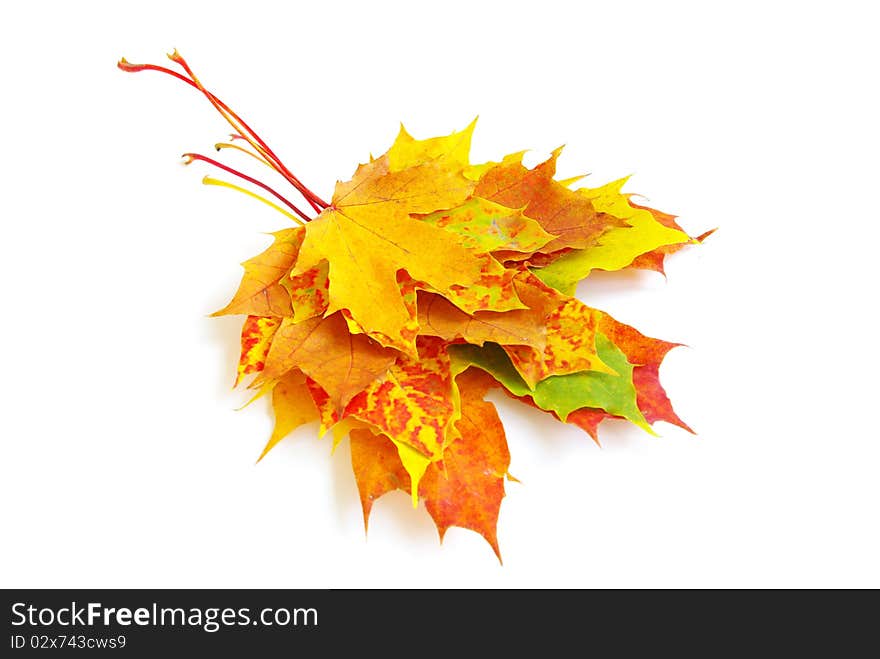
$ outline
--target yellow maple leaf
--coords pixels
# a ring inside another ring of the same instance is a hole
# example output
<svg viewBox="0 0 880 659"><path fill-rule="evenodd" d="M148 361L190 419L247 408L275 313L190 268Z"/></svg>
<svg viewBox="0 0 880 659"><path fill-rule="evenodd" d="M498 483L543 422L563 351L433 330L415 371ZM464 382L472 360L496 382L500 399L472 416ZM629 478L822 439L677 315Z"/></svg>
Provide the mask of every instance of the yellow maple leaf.
<svg viewBox="0 0 880 659"><path fill-rule="evenodd" d="M450 297L491 277L504 278L505 268L489 256L463 246L452 233L409 217L414 213L428 213L462 204L471 193L474 184L463 177L459 166L437 159L395 172L390 170L389 155L359 167L352 181L338 184L331 205L305 227L306 234L292 275L299 274L325 261L329 263L329 303L327 315L346 308L353 320L381 344L415 355L415 346L405 329L411 317L401 297L396 273L402 269L434 290ZM486 296L479 300L481 309L500 311L523 306L516 300L505 299L499 303ZM426 259L426 249L432 256Z"/></svg>

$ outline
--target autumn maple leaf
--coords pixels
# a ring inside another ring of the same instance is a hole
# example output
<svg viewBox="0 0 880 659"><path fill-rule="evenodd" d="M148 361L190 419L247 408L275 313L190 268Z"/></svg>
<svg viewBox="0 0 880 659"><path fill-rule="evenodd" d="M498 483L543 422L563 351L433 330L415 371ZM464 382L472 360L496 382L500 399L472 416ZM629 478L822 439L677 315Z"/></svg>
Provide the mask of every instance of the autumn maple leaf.
<svg viewBox="0 0 880 659"><path fill-rule="evenodd" d="M183 72L159 66L118 63L124 71L158 70L196 88L234 129L232 139L216 148L241 152L278 173L302 201L295 203L258 179L202 154L186 153L185 163L203 162L239 179L248 187L206 176L205 183L239 190L275 208L295 224L275 232L267 250L245 262L241 284L229 303L214 315L244 315L235 385L249 377L256 396L270 397L276 425L259 459L297 428L313 422L338 445L347 437L366 526L375 500L398 489L426 507L442 537L451 525L480 532L500 558L496 526L511 457L497 408L484 397L495 387L566 422L580 426L595 439L604 418L623 418L650 432L658 419L691 430L675 413L658 377L662 358L677 344L650 338L572 296L577 283L595 270L646 268L662 272L665 256L707 237L690 238L671 215L632 203L622 180L596 188L572 188L576 181L555 179L559 149L533 169L523 165L521 152L479 165L468 160L475 123L447 136L418 140L402 128L389 151L358 166L350 180L338 183L329 203L307 188L248 124L200 82L177 51L168 56Z"/></svg>

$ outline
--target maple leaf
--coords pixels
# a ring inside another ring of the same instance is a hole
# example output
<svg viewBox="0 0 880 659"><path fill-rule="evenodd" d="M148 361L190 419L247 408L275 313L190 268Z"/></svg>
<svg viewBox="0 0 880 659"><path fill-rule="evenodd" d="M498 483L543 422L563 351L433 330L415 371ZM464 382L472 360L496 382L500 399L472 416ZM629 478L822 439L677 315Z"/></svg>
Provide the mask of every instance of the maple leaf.
<svg viewBox="0 0 880 659"><path fill-rule="evenodd" d="M515 368L506 352L499 345L487 343L482 347L466 344L450 346L450 354L456 364L455 369L462 370L470 366L475 366L489 373L510 392L517 396L530 396L541 409L554 412L561 420L566 421L569 414L583 407L600 408L612 414L629 420L649 433L654 434L637 404L637 395L632 376L633 367L622 352L603 334L596 333L597 352L602 361L614 370L616 374L593 371L581 371L564 375L549 376L530 387Z"/></svg>
<svg viewBox="0 0 880 659"><path fill-rule="evenodd" d="M501 559L497 538L497 523L501 502L505 495L504 480L508 472L510 456L503 426L494 405L484 400L485 390L480 376L464 373L455 378L460 395L460 415L455 425L458 435L444 451L442 464L427 470L420 485L420 493L424 496L426 508L437 526L441 539L449 527L456 526L473 530L481 534L492 547L496 555Z"/></svg>
<svg viewBox="0 0 880 659"><path fill-rule="evenodd" d="M455 424L457 435L444 451L442 463L434 462L427 467L418 486L418 494L424 499L426 508L436 524L441 540L449 527L454 526L471 529L482 535L492 547L500 561L496 526L510 458L503 426L494 405L483 399L489 384L476 372L470 370L458 375L456 382L460 395L460 415ZM362 504L365 528L368 524L373 502L385 494L396 489L408 492L412 489L410 474L404 466L393 442L385 435L378 435L367 429L357 429L350 433L351 460Z"/></svg>
<svg viewBox="0 0 880 659"><path fill-rule="evenodd" d="M662 421L675 425L693 434L693 430L676 414L659 378L659 368L664 358L669 351L681 345L645 336L633 328L600 311L598 326L624 354L628 362L634 365L632 371L632 381L636 394L636 404L647 422L651 424ZM571 412L565 420L583 429L598 443L598 426L608 418L625 418L598 408L586 407ZM537 408L542 409L530 395L513 395L518 399ZM559 418L553 410L544 410L549 411Z"/></svg>
<svg viewBox="0 0 880 659"><path fill-rule="evenodd" d="M620 349L626 356L628 362L635 365L632 372L633 383L637 393L637 405L648 422L664 421L680 427L689 432L693 433L692 429L680 419L673 409L670 401L659 379L659 368L667 353L681 344L661 340L646 336L634 328L619 321L604 313L599 322L599 327Z"/></svg>
<svg viewBox="0 0 880 659"><path fill-rule="evenodd" d="M356 394L372 381L387 371L398 355L396 351L381 346L363 334L349 334L345 321L339 312L325 317L314 317L298 323L291 318L284 318L276 331L266 358L264 368L252 386L259 386L269 381L279 379L293 369L299 369L322 386L328 393L334 407L340 410Z"/></svg>
<svg viewBox="0 0 880 659"><path fill-rule="evenodd" d="M485 168L474 190L474 195L511 208L522 209L526 216L534 219L555 238L540 249L545 253L551 253L564 248L584 248L593 245L597 238L611 228L624 225L623 220L599 211L589 197L577 194L564 185L554 180L557 159L561 152L561 148L553 151L549 159L530 170L522 165L522 152L507 156L499 163Z"/></svg>
<svg viewBox="0 0 880 659"><path fill-rule="evenodd" d="M242 264L246 271L238 290L232 300L222 309L212 315L217 316L233 314L242 314L254 316L272 316L280 318L293 315L290 295L281 282L289 273L294 263L304 236L304 230L300 228L282 230L274 233L274 242L266 251Z"/></svg>
<svg viewBox="0 0 880 659"><path fill-rule="evenodd" d="M475 118L464 130L454 132L449 135L419 140L411 136L401 123L397 137L387 153L390 170L397 172L428 162L439 162L456 171L466 173L470 166L469 160L472 138L477 119Z"/></svg>
<svg viewBox="0 0 880 659"><path fill-rule="evenodd" d="M384 434L397 446L400 458L411 478L413 503L416 503L418 483L430 463L439 460L447 443L449 429L454 421L456 412L450 362L445 343L441 340L429 337L420 337L418 341L418 356L414 358L402 352L382 377L376 379L350 400L340 415L324 409L321 414L328 428L352 418ZM319 406L327 406L321 395L315 401Z"/></svg>
<svg viewBox="0 0 880 659"><path fill-rule="evenodd" d="M261 254L244 262L245 273L234 297L227 306L211 315L216 316L239 314L278 317L293 317L300 320L323 314L327 308L327 295L328 283L326 262L292 277L291 272L306 232L301 226L274 232L274 243Z"/></svg>
<svg viewBox="0 0 880 659"><path fill-rule="evenodd" d="M602 420L621 417L652 433L650 424L660 420L691 430L676 414L659 379L660 364L675 344L648 337L572 296L578 282L597 269L647 268L662 272L665 256L707 237L689 238L673 216L631 202L622 179L597 188L572 189L580 178L555 180L559 149L531 170L522 164L522 152L506 156L499 162L469 163L475 123L445 136L417 140L402 127L387 153L359 166L350 181L337 183L329 203L300 181L249 124L203 85L177 51L168 56L182 72L159 66L118 62L123 71L158 71L178 79L202 94L234 130L231 140L216 145L218 151L247 154L251 161L275 171L296 196L293 200L249 174L199 153L185 154L185 164L209 164L244 183L205 177L204 183L242 192L274 209L296 225L276 231L267 250L243 263L245 272L233 299L214 315L244 315L235 384L252 375L253 400L269 396L276 423L258 461L299 427L317 421L319 435L332 434L334 449L347 435L366 528L374 500L393 490L407 491L414 505L422 501L442 537L451 525L481 533L499 557L497 523L510 457L504 430L494 405L484 399L489 388L499 386L511 396L589 432L595 440Z"/></svg>
<svg viewBox="0 0 880 659"><path fill-rule="evenodd" d="M629 267L638 269L651 270L665 275L665 261L666 257L678 251L689 244L699 245L716 231L712 229L690 239L688 243L679 243L661 246L649 252L640 255L635 258ZM676 221L676 216L645 206L632 203L633 208L644 210L652 214L657 221L664 226L684 232L682 228Z"/></svg>
<svg viewBox="0 0 880 659"><path fill-rule="evenodd" d="M358 488L362 506L365 530L368 529L371 510L375 501L388 492L400 490L410 494L411 486L410 478L400 459L396 445L388 437L377 434L366 428L351 430L349 437L352 467Z"/></svg>
<svg viewBox="0 0 880 659"><path fill-rule="evenodd" d="M534 270L535 274L547 284L571 296L577 283L589 275L592 270L599 269L609 271L620 270L632 264L636 258L663 249L668 251L693 241L688 235L676 227L660 221L649 209L631 204L628 196L620 192L627 179L621 179L596 189L579 188L574 194L589 199L596 210L618 219L625 224L611 228L601 235L591 247L569 252L542 268Z"/></svg>
<svg viewBox="0 0 880 659"><path fill-rule="evenodd" d="M518 291L522 299L534 310L542 314L541 324L545 331L545 341L543 347L510 345L504 347L513 364L530 387L550 376L586 371L593 371L616 374L614 370L602 361L595 345L597 322L602 313L588 307L576 299L565 296L545 285L536 277L527 273L521 273L518 277Z"/></svg>
<svg viewBox="0 0 880 659"><path fill-rule="evenodd" d="M409 217L413 213L426 213L458 205L467 198L474 186L459 173L436 160L395 172L389 171L389 158L384 156L359 167L351 182L338 184L330 207L308 224L293 274L298 274L325 261L329 263L329 313L344 309L371 336L383 344L413 353L412 341L405 338L403 331L409 318L397 284L397 272L401 269L440 292L449 292L456 286L464 288L477 285L484 275L501 276L504 268L490 257L465 247L449 232ZM425 246L431 246L432 258L425 258ZM493 310L492 300L487 300L484 308Z"/></svg>
<svg viewBox="0 0 880 659"><path fill-rule="evenodd" d="M531 308L513 310L505 312L479 311L469 315L441 296L427 292L420 292L418 296L418 322L420 334L435 336L451 341L460 339L472 344L481 345L487 341L508 345L529 346L536 349L543 349L546 337L541 318L536 317L535 310Z"/></svg>

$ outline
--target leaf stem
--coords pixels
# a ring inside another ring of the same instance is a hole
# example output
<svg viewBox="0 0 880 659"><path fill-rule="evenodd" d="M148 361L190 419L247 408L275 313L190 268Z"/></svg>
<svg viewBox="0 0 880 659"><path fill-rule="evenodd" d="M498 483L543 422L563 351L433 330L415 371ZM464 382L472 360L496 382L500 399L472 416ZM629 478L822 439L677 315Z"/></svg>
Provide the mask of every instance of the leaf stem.
<svg viewBox="0 0 880 659"><path fill-rule="evenodd" d="M310 190L296 177L290 171L250 126L226 104L211 92L207 90L195 76L187 63L176 51L168 55L170 59L181 66L190 77L185 76L168 68L150 64L131 64L123 57L118 63L118 68L127 72L137 72L147 70L160 72L171 76L201 91L212 104L237 133L233 138L245 139L258 153L264 156L268 164L281 174L303 196L313 209L319 212L330 205Z"/></svg>
<svg viewBox="0 0 880 659"><path fill-rule="evenodd" d="M306 226L302 219L290 213L271 201L247 189L229 182L214 178L206 175L202 180L202 184L223 187L238 191L259 201L271 207L289 218L301 226Z"/></svg>
<svg viewBox="0 0 880 659"><path fill-rule="evenodd" d="M217 167L240 178L260 187L274 196L287 206L303 219L307 222L311 219L295 205L279 193L267 185L254 178L247 175L217 161L211 158L195 153L187 153L182 155L187 165L196 160L202 161Z"/></svg>
<svg viewBox="0 0 880 659"><path fill-rule="evenodd" d="M262 164L274 169L271 164L265 159L263 155L256 153L245 148L232 143L224 142L219 142L214 145L215 150L220 151L223 149L234 149L243 153L244 153L253 158Z"/></svg>
<svg viewBox="0 0 880 659"><path fill-rule="evenodd" d="M206 89L202 84L184 58L175 49L172 53L168 54L168 58L183 68L197 88L202 91L224 118L256 148L258 143L264 152L277 166L278 171L287 178L292 185L297 188L315 210L321 211L316 205L321 203L320 199L295 177L270 148L248 124L228 106L219 102L219 99ZM322 206L327 207L326 202Z"/></svg>

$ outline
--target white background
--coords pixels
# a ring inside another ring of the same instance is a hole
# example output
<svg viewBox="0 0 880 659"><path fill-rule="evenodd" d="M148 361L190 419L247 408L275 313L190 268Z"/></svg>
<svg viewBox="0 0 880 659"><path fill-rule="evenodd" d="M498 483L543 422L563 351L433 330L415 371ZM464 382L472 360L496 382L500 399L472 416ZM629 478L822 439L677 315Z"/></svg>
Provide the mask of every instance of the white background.
<svg viewBox="0 0 880 659"><path fill-rule="evenodd" d="M877 23L866 2L609 3L382 3L16 2L5 7L0 34L2 77L2 235L0 239L2 462L0 466L0 585L8 587L375 587L388 586L537 587L880 586L878 518L877 327L878 172ZM244 261L268 244L263 232L286 227L285 218L238 194L199 184L206 167L180 168L177 155L193 149L207 154L228 129L199 94L158 74L127 75L115 69L117 58L160 63L171 48L178 47L207 84L249 120L299 176L325 197L369 155L387 149L402 120L418 138L448 133L480 115L473 155L476 162L526 148L532 163L563 142L562 176L591 171L594 184L633 173L629 186L695 233L719 226L711 242L669 259L667 281L652 273L598 276L578 291L582 298L652 335L690 344L670 354L661 374L677 410L699 436L659 423L660 440L621 424L605 424L602 450L579 431L499 397L519 484L509 483L498 528L504 567L477 534L453 528L441 547L428 514L398 492L377 503L366 541L346 443L333 455L308 426L254 466L271 426L264 404L236 413L244 394L231 391L240 319L207 317L234 293Z"/></svg>

